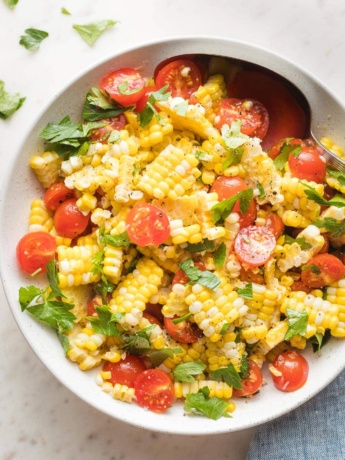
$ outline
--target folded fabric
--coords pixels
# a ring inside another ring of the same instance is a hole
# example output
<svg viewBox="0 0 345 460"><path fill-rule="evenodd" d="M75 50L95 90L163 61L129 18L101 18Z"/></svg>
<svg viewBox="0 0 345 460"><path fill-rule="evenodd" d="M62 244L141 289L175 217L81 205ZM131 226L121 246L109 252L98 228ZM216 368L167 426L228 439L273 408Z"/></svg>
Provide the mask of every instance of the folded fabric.
<svg viewBox="0 0 345 460"><path fill-rule="evenodd" d="M345 460L345 455L345 371L316 396L295 410L273 421L257 427L250 445L247 460Z"/></svg>

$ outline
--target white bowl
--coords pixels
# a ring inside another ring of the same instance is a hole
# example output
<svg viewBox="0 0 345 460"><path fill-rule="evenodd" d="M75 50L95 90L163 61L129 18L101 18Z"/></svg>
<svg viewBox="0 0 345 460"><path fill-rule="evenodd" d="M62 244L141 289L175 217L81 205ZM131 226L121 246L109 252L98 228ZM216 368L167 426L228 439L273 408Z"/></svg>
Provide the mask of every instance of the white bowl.
<svg viewBox="0 0 345 460"><path fill-rule="evenodd" d="M12 312L24 336L34 351L48 369L70 390L89 404L110 416L139 427L169 433L195 435L215 434L245 429L271 420L299 406L315 395L334 379L345 368L345 341L332 339L322 350L322 355L314 354L309 350L305 353L310 365L310 374L307 382L303 388L293 393L283 393L275 390L272 384L265 385L255 398L236 400L237 408L232 418L222 418L217 421L195 416L184 416L182 403L177 403L165 413L160 415L144 410L135 404L127 404L114 400L95 383L96 371L83 372L66 358L54 331L32 319L29 314L21 313L17 292L21 286L32 284L32 279L24 275L18 268L15 255L15 248L18 241L27 231L30 202L42 193L41 187L28 165L30 156L43 151L43 143L37 135L48 122L57 122L68 113L76 122L80 117L85 95L91 86L97 86L101 78L109 71L121 67L144 67L142 73L149 76L160 61L172 56L193 53L216 55L245 60L268 68L287 78L302 89L311 103L331 107L335 106L345 117L345 109L327 89L311 75L291 62L266 50L241 42L218 38L197 38L173 39L143 45L114 55L82 73L56 95L32 124L30 134L25 138L19 151L14 154L11 168L7 172L2 194L0 226L1 230L1 269L3 285ZM335 123L330 134L336 142L344 138L339 125ZM320 123L325 122L332 113L326 110L319 115Z"/></svg>

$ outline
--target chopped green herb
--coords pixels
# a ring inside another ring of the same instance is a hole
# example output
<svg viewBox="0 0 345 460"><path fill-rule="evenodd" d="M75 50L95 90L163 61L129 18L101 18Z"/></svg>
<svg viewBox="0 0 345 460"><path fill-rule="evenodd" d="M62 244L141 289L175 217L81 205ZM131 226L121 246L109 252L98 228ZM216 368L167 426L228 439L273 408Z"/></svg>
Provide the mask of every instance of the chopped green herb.
<svg viewBox="0 0 345 460"><path fill-rule="evenodd" d="M249 373L250 365L249 367L249 362L246 355L243 355L241 361L241 363L239 375L241 380L242 380L246 379Z"/></svg>
<svg viewBox="0 0 345 460"><path fill-rule="evenodd" d="M4 82L0 79L0 118L5 119L9 118L12 114L20 108L24 102L26 98L25 97L21 97L18 93L14 94L10 94L5 91L5 86Z"/></svg>
<svg viewBox="0 0 345 460"><path fill-rule="evenodd" d="M31 51L35 51L39 49L40 43L50 35L46 32L41 30L30 28L25 30L25 35L21 36L19 43L25 47L27 49Z"/></svg>
<svg viewBox="0 0 345 460"><path fill-rule="evenodd" d="M108 281L106 277L102 274L101 280L96 284L96 289L95 287L96 292L102 296L102 300L103 304L107 304L107 294L113 292L115 288L115 285Z"/></svg>
<svg viewBox="0 0 345 460"><path fill-rule="evenodd" d="M233 121L230 128L228 125L223 125L221 131L222 137L225 143L227 149L231 150L236 149L241 146L249 140L249 136L246 135L241 132L242 121Z"/></svg>
<svg viewBox="0 0 345 460"><path fill-rule="evenodd" d="M324 334L318 333L318 332L313 336L308 339L308 342L312 343L313 352L321 354L321 348L330 340L331 336L330 330L328 329L327 329Z"/></svg>
<svg viewBox="0 0 345 460"><path fill-rule="evenodd" d="M143 86L129 90L129 86L127 81L123 81L117 88L120 94L125 95L130 95L135 94L139 92L143 89Z"/></svg>
<svg viewBox="0 0 345 460"><path fill-rule="evenodd" d="M101 274L103 270L103 264L105 255L104 254L104 250L99 250L101 251L96 252L92 258L91 261L91 267L90 272L95 275L97 274Z"/></svg>
<svg viewBox="0 0 345 460"><path fill-rule="evenodd" d="M288 140L281 146L279 155L275 158L273 162L277 170L283 170L288 159L291 153L296 159L301 152L303 147L297 145L297 146L293 144L288 144Z"/></svg>
<svg viewBox="0 0 345 460"><path fill-rule="evenodd" d="M114 143L119 141L120 139L120 132L116 130L112 130L108 138L108 143Z"/></svg>
<svg viewBox="0 0 345 460"><path fill-rule="evenodd" d="M286 314L288 322L288 329L285 335L285 340L289 340L293 337L297 335L304 336L306 332L308 323L308 314L306 310L298 311L288 308L286 310Z"/></svg>
<svg viewBox="0 0 345 460"><path fill-rule="evenodd" d="M98 318L91 316L86 316L87 320L91 322L92 327L95 332L100 334L104 334L108 336L120 336L120 333L115 324L112 314L109 310L108 307L103 305L104 306L96 306L95 308L98 314Z"/></svg>
<svg viewBox="0 0 345 460"><path fill-rule="evenodd" d="M62 7L61 9L61 13L67 15L71 15L71 14L66 8Z"/></svg>
<svg viewBox="0 0 345 460"><path fill-rule="evenodd" d="M199 243L187 243L186 250L191 253L197 253L202 252L208 250L214 251L215 250L215 246L214 241L208 240L206 237L204 240Z"/></svg>
<svg viewBox="0 0 345 460"><path fill-rule="evenodd" d="M225 261L226 255L226 246L224 242L220 243L220 244L215 252L214 256L215 258L215 264L216 268L218 268L222 267Z"/></svg>
<svg viewBox="0 0 345 460"><path fill-rule="evenodd" d="M220 279L213 273L207 270L203 271L199 270L193 263L192 259L187 259L187 260L179 264L179 267L185 272L189 279L191 283L197 283L206 287L213 290L217 289L221 283Z"/></svg>
<svg viewBox="0 0 345 460"><path fill-rule="evenodd" d="M313 264L309 264L311 265L303 265L301 268L301 270L310 270L315 274L321 274L321 270L320 269L317 265Z"/></svg>
<svg viewBox="0 0 345 460"><path fill-rule="evenodd" d="M302 185L306 187L304 191L306 195L310 200L314 201L320 205L323 206L334 206L340 208L345 207L345 198L340 195L336 195L329 200L327 200L320 195L315 189L307 184L302 182Z"/></svg>
<svg viewBox="0 0 345 460"><path fill-rule="evenodd" d="M216 224L221 220L225 220L231 213L237 201L239 200L240 210L241 213L244 214L246 213L250 205L250 203L253 198L253 189L249 188L238 193L232 197L224 200L218 203L212 207L210 211L211 211L214 225Z"/></svg>
<svg viewBox="0 0 345 460"><path fill-rule="evenodd" d="M248 283L244 288L238 288L237 291L239 295L240 296L247 299L253 299L253 288L252 283Z"/></svg>
<svg viewBox="0 0 345 460"><path fill-rule="evenodd" d="M5 0L5 2L9 8L14 9L17 4L19 0Z"/></svg>
<svg viewBox="0 0 345 460"><path fill-rule="evenodd" d="M232 165L236 165L240 163L244 152L244 148L242 148L232 149L229 155L226 159L222 164L222 171L223 171Z"/></svg>
<svg viewBox="0 0 345 460"><path fill-rule="evenodd" d="M257 187L259 191L259 193L258 198L260 199L264 199L266 196L264 188L260 182L257 183Z"/></svg>
<svg viewBox="0 0 345 460"><path fill-rule="evenodd" d="M156 350L152 350L148 355L154 367L158 367L159 366L168 358L173 358L175 354L179 354L183 352L184 351L180 348L171 349L169 348L162 348L164 349Z"/></svg>
<svg viewBox="0 0 345 460"><path fill-rule="evenodd" d="M172 322L174 324L178 324L182 322L187 320L188 319L192 316L192 313L189 313L181 317L173 319Z"/></svg>
<svg viewBox="0 0 345 460"><path fill-rule="evenodd" d="M134 271L139 260L141 258L141 254L139 252L130 262L127 268L125 273L126 275L133 272Z"/></svg>
<svg viewBox="0 0 345 460"><path fill-rule="evenodd" d="M216 397L209 398L210 391L208 387L204 387L197 392L199 393L192 393L186 395L186 401L184 406L184 410L188 413L205 416L214 420L218 420L221 416L227 417L231 417L227 411L228 402L222 400Z"/></svg>
<svg viewBox="0 0 345 460"><path fill-rule="evenodd" d="M232 363L229 363L227 367L220 368L214 371L210 371L210 377L218 382L223 381L230 387L241 390L242 386L241 381L239 374L236 370Z"/></svg>
<svg viewBox="0 0 345 460"><path fill-rule="evenodd" d="M319 219L312 223L319 228L323 228L327 231L332 233L334 237L339 237L345 235L345 222L343 221L337 221L336 219L327 217L324 219Z"/></svg>
<svg viewBox="0 0 345 460"><path fill-rule="evenodd" d="M207 161L207 159L209 155L208 153L200 150L196 150L195 153L195 157L201 161Z"/></svg>
<svg viewBox="0 0 345 460"><path fill-rule="evenodd" d="M331 177L335 179L339 182L340 186L345 186L345 177L344 173L338 170L335 170L331 168L327 168L327 174Z"/></svg>
<svg viewBox="0 0 345 460"><path fill-rule="evenodd" d="M292 245L290 244L296 243L300 246L302 250L306 250L311 248L312 246L311 244L307 243L304 237L300 237L295 239L288 235L285 235L283 245L287 244Z"/></svg>
<svg viewBox="0 0 345 460"><path fill-rule="evenodd" d="M185 363L181 363L176 366L173 371L173 376L175 381L184 382L194 382L195 380L196 379L192 376L194 375L198 375L202 373L205 369L206 365L200 362L189 362Z"/></svg>
<svg viewBox="0 0 345 460"><path fill-rule="evenodd" d="M230 323L224 323L219 333L221 334L219 335L225 335L230 325Z"/></svg>
<svg viewBox="0 0 345 460"><path fill-rule="evenodd" d="M187 112L188 106L188 101L186 100L178 104L176 104L173 108L173 109L177 114L181 116L185 116Z"/></svg>
<svg viewBox="0 0 345 460"><path fill-rule="evenodd" d="M80 35L83 40L91 47L99 37L103 33L108 29L114 26L118 22L111 20L104 20L100 21L83 25L73 25L73 27Z"/></svg>
<svg viewBox="0 0 345 460"><path fill-rule="evenodd" d="M150 337L152 331L157 325L152 325L148 327L143 329L132 335L128 335L122 334L121 338L125 344L125 345L120 348L127 351L132 354L139 356L145 354L149 352L151 348Z"/></svg>
<svg viewBox="0 0 345 460"><path fill-rule="evenodd" d="M139 115L139 121L141 127L146 127L151 121L154 115L160 124L165 121L162 120L157 111L154 107L155 102L160 101L166 101L170 97L171 93L167 92L168 88L168 84L162 88L150 94L148 101L143 111Z"/></svg>
<svg viewBox="0 0 345 460"><path fill-rule="evenodd" d="M55 261L56 260L52 259L46 264L47 279L51 289L50 297L62 297L62 298L66 297L62 292L59 287L59 279L58 272Z"/></svg>
<svg viewBox="0 0 345 460"><path fill-rule="evenodd" d="M103 229L100 229L100 241L104 244L115 247L128 247L130 243L130 240L126 232L126 231L116 235L111 235L107 233L105 233Z"/></svg>
<svg viewBox="0 0 345 460"><path fill-rule="evenodd" d="M57 331L57 335L60 343L63 349L65 354L67 354L68 350L69 350L70 344L68 339L67 336Z"/></svg>

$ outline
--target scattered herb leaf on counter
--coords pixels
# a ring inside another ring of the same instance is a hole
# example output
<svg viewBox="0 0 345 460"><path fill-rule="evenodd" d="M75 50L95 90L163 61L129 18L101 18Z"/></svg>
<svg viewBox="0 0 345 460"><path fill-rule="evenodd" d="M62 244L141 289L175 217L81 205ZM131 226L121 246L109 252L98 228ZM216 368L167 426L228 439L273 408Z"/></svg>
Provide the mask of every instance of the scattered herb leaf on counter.
<svg viewBox="0 0 345 460"><path fill-rule="evenodd" d="M187 362L185 363L181 363L176 366L173 371L174 380L181 382L195 382L195 377L194 379L193 375L198 375L202 373L205 369L206 365L200 362Z"/></svg>
<svg viewBox="0 0 345 460"><path fill-rule="evenodd" d="M10 94L5 91L5 86L4 82L0 79L0 118L5 119L9 118L12 114L20 108L24 102L26 98L25 97L21 97L18 93L14 94Z"/></svg>
<svg viewBox="0 0 345 460"><path fill-rule="evenodd" d="M184 407L185 412L188 413L205 416L214 420L218 420L222 416L230 418L231 416L227 411L228 406L228 402L216 397L209 398L210 391L208 387L203 387L196 393L186 394L186 401Z"/></svg>
<svg viewBox="0 0 345 460"><path fill-rule="evenodd" d="M99 37L103 33L108 29L114 26L118 21L107 20L100 21L83 25L73 25L73 27L80 35L85 42L91 47Z"/></svg>
<svg viewBox="0 0 345 460"><path fill-rule="evenodd" d="M287 307L286 312L289 327L285 335L285 340L289 340L293 337L297 335L304 336L306 332L308 323L308 314L306 310L300 312Z"/></svg>
<svg viewBox="0 0 345 460"><path fill-rule="evenodd" d="M71 15L71 14L66 8L62 7L61 9L61 13L67 15Z"/></svg>
<svg viewBox="0 0 345 460"><path fill-rule="evenodd" d="M22 45L27 49L31 51L35 51L38 50L42 41L50 35L46 32L41 30L30 28L25 30L26 35L22 35L19 42Z"/></svg>
<svg viewBox="0 0 345 460"><path fill-rule="evenodd" d="M14 9L17 4L19 0L5 0L5 2L9 8Z"/></svg>

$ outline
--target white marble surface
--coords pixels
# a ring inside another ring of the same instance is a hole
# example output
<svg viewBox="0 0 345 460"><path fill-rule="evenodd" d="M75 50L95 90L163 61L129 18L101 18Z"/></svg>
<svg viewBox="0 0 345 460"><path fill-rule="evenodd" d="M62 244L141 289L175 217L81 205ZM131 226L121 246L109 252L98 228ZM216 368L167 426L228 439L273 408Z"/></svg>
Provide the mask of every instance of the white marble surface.
<svg viewBox="0 0 345 460"><path fill-rule="evenodd" d="M18 147L23 133L27 130L31 118L45 101L50 98L72 77L93 63L117 50L159 37L186 35L219 35L243 40L260 45L283 55L302 65L328 85L331 90L345 101L345 45L344 36L345 4L338 0L247 0L243 3L236 0L148 0L144 1L92 0L74 1L20 0L13 12L0 0L0 80L4 81L8 92L18 92L27 97L24 106L7 121L0 120L1 183L6 172L8 160ZM87 405L66 389L47 371L28 346L13 319L0 286L0 334L1 338L0 357L0 460L80 459L89 460L97 458L117 459L196 458L203 460L211 457L238 460L245 458L252 430L211 437L180 437L143 431L109 418ZM72 24L83 24L102 19L113 19L121 22L107 32L90 48L72 28ZM29 27L46 30L50 34L36 53L31 53L18 44L20 35ZM61 7L68 9L73 16L61 15Z"/></svg>

